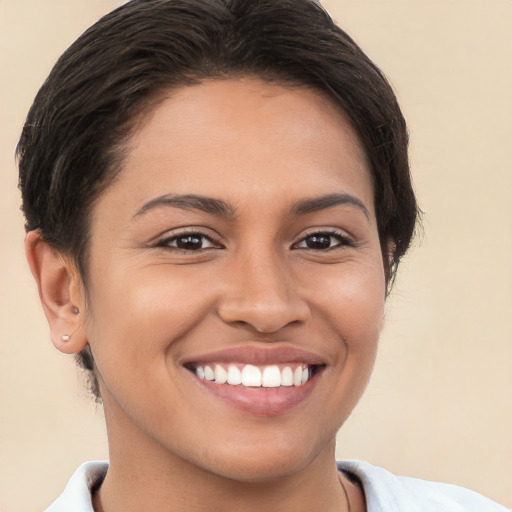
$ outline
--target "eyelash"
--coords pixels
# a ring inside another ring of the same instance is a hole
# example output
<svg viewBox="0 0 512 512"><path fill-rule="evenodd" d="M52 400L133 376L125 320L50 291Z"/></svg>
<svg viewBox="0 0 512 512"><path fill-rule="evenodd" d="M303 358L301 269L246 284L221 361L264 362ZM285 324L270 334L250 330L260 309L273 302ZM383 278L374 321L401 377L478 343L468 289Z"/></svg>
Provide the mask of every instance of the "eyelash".
<svg viewBox="0 0 512 512"><path fill-rule="evenodd" d="M155 247L163 248L172 251L191 253L191 252L198 253L214 249L224 248L223 245L212 237L197 231L184 231L157 241ZM188 249L170 245L173 242L177 242L181 238L196 238L203 242L207 241L212 244L213 247L203 247L196 249Z"/></svg>
<svg viewBox="0 0 512 512"><path fill-rule="evenodd" d="M318 231L312 231L306 234L297 242L292 245L292 249L304 249L313 251L318 252L325 252L333 250L340 249L348 247L355 247L356 245L354 241L350 237L343 233L335 230L320 230ZM334 238L338 243L332 246L328 247L324 249L316 249L309 247L298 247L299 244L306 241L307 239L312 237L316 237L320 238L322 237L332 239Z"/></svg>
<svg viewBox="0 0 512 512"><path fill-rule="evenodd" d="M214 249L221 249L225 247L217 240L212 237L197 231L183 231L172 236L164 238L156 242L155 247L163 248L168 250L189 253L193 252L198 253ZM356 245L352 239L346 235L336 230L322 230L318 231L313 231L306 234L297 242L290 247L294 250L306 249L316 252L325 252L337 249L337 248L352 247ZM181 238L196 238L204 244L204 241L208 241L213 247L201 247L196 249L179 247L170 244L177 241ZM313 237L331 239L335 239L338 243L328 247L323 248L299 247L300 243L307 243L306 240Z"/></svg>

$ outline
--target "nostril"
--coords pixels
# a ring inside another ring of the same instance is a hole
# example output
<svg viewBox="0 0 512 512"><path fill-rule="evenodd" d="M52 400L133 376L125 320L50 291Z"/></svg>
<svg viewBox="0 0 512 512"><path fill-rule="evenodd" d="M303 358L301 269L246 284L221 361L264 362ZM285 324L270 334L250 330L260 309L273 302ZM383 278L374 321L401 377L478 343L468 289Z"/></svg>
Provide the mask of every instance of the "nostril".
<svg viewBox="0 0 512 512"><path fill-rule="evenodd" d="M225 301L219 306L218 313L221 319L225 322L238 327L249 327L255 331L262 334L272 334L287 326L299 325L305 322L309 317L309 307L306 302L298 298L268 301L234 300Z"/></svg>
<svg viewBox="0 0 512 512"><path fill-rule="evenodd" d="M228 322L233 326L238 328L251 330L260 335L271 335L279 331L284 328L296 325L300 325L303 321L297 320L288 321L278 318L273 319L268 316L264 320L252 319L251 321L239 320Z"/></svg>

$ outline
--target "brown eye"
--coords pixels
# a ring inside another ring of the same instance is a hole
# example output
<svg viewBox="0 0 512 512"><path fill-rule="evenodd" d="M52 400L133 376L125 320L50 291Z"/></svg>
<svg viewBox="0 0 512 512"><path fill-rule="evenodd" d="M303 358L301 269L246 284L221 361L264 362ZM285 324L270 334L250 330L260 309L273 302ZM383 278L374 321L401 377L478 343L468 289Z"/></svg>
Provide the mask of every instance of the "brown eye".
<svg viewBox="0 0 512 512"><path fill-rule="evenodd" d="M331 246L333 236L320 235L314 235L310 236L305 239L306 246L310 249L314 249L318 250L327 249Z"/></svg>
<svg viewBox="0 0 512 512"><path fill-rule="evenodd" d="M183 251L200 251L205 249L220 248L218 244L214 243L210 238L203 234L199 233L185 233L160 240L157 244L157 246L169 249L175 249Z"/></svg>
<svg viewBox="0 0 512 512"><path fill-rule="evenodd" d="M313 233L306 236L293 246L293 248L304 249L308 249L318 251L323 251L336 248L336 247L353 246L352 240L338 232L319 232L317 233Z"/></svg>
<svg viewBox="0 0 512 512"><path fill-rule="evenodd" d="M203 248L203 239L204 237L196 235L187 235L185 236L181 236L176 238L175 245L177 248L187 250L197 250Z"/></svg>

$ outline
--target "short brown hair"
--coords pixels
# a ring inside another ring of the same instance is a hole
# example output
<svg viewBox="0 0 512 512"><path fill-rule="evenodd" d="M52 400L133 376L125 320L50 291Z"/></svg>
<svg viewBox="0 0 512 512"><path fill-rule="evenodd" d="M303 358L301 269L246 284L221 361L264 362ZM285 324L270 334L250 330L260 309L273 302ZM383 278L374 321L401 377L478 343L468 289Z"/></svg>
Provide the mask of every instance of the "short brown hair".
<svg viewBox="0 0 512 512"><path fill-rule="evenodd" d="M121 170L124 144L150 101L163 91L196 83L206 79L249 75L284 84L303 85L324 92L345 112L360 140L369 162L373 180L377 222L389 284L412 238L418 210L409 172L406 125L392 89L381 72L347 34L336 25L319 3L312 0L132 0L101 19L76 40L58 61L38 93L28 115L17 149L23 205L27 230L38 229L49 244L73 256L86 284L90 210L95 200ZM78 355L78 362L92 374L92 390L99 396L92 355L88 347ZM392 247L391 262L388 258L388 247Z"/></svg>

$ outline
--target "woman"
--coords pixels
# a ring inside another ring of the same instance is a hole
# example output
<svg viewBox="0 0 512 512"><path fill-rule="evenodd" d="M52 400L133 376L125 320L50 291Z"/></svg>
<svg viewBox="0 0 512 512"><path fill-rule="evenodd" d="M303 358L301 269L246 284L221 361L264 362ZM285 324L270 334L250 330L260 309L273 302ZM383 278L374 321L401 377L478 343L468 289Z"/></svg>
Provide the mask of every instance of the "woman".
<svg viewBox="0 0 512 512"><path fill-rule="evenodd" d="M90 372L91 389L104 405L110 452L109 462L82 465L49 511L80 509L111 512L137 510L322 510L326 511L429 510L505 510L483 497L456 487L397 477L363 462L334 462L335 435L363 393L372 369L383 319L386 293L413 234L417 209L408 169L406 127L392 91L379 71L314 1L151 1L134 0L96 23L64 53L35 99L19 143L20 182L27 225L26 252L57 349L78 356L79 363Z"/></svg>

